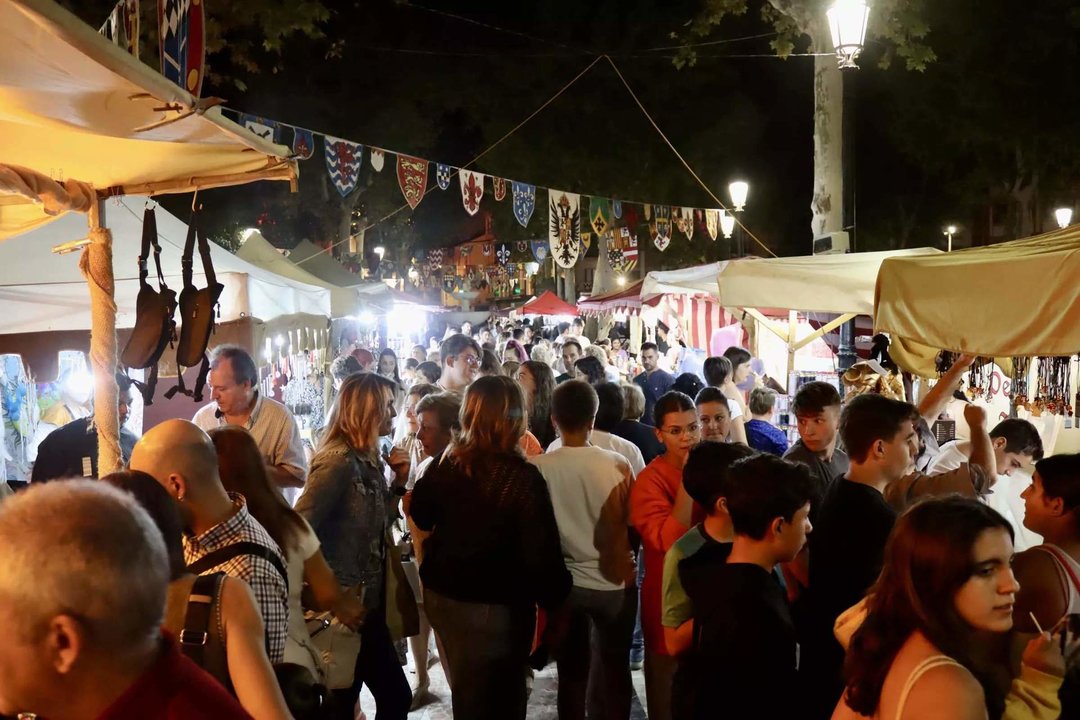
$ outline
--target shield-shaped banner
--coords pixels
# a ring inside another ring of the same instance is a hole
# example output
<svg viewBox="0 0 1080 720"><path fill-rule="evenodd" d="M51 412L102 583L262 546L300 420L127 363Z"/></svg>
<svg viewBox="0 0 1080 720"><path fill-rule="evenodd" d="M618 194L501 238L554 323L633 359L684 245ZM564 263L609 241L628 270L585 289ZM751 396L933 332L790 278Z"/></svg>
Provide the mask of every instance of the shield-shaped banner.
<svg viewBox="0 0 1080 720"><path fill-rule="evenodd" d="M671 241L672 220L671 219L671 208L667 206L657 206L653 207L654 219L652 226L654 245L662 252L667 248Z"/></svg>
<svg viewBox="0 0 1080 720"><path fill-rule="evenodd" d="M493 192L494 198L497 202L501 202L505 198L506 192L506 179L498 177L493 177Z"/></svg>
<svg viewBox="0 0 1080 720"><path fill-rule="evenodd" d="M99 29L99 33L111 40L116 45L120 47L137 58L139 54L139 0L119 0L103 26Z"/></svg>
<svg viewBox="0 0 1080 720"><path fill-rule="evenodd" d="M528 241L517 241L516 245L516 249L518 253L523 255L529 253L529 245Z"/></svg>
<svg viewBox="0 0 1080 720"><path fill-rule="evenodd" d="M483 243L481 246L481 252L484 257L491 257L494 251L494 247L492 243Z"/></svg>
<svg viewBox="0 0 1080 720"><path fill-rule="evenodd" d="M511 251L508 243L500 243L496 252L496 258L499 264L503 266L507 266L511 256Z"/></svg>
<svg viewBox="0 0 1080 720"><path fill-rule="evenodd" d="M548 189L549 207L549 243L553 257L561 268L572 268L576 263L581 247L580 195L557 190Z"/></svg>
<svg viewBox="0 0 1080 720"><path fill-rule="evenodd" d="M543 264L546 260L549 254L549 245L547 240L539 240L537 241L531 241L531 246L533 257L538 263Z"/></svg>
<svg viewBox="0 0 1080 720"><path fill-rule="evenodd" d="M614 218L619 219L622 217L622 204L620 200L614 199L612 202L612 213Z"/></svg>
<svg viewBox="0 0 1080 720"><path fill-rule="evenodd" d="M516 219L522 227L527 227L529 221L535 209L535 198L536 186L512 181L513 208Z"/></svg>
<svg viewBox="0 0 1080 720"><path fill-rule="evenodd" d="M688 240L692 240L694 228L693 219L693 209L686 207L676 207L672 209L674 225L677 230L686 236Z"/></svg>
<svg viewBox="0 0 1080 720"><path fill-rule="evenodd" d="M583 256L587 253L591 245L592 239L592 232L583 232L581 235L581 239L579 255Z"/></svg>
<svg viewBox="0 0 1080 720"><path fill-rule="evenodd" d="M345 197L354 190L357 184L362 158L363 145L330 136L324 136L324 151L328 172L335 186L341 195Z"/></svg>
<svg viewBox="0 0 1080 720"><path fill-rule="evenodd" d="M589 217L591 226L598 236L606 233L610 227L610 202L607 198L589 197Z"/></svg>
<svg viewBox="0 0 1080 720"><path fill-rule="evenodd" d="M617 273L622 273L624 260L622 250L617 247L612 246L608 248L607 258L610 268Z"/></svg>
<svg viewBox="0 0 1080 720"><path fill-rule="evenodd" d="M241 114L240 119L243 126L250 131L261 138L269 142L277 142L278 137L279 124L274 121L248 114Z"/></svg>
<svg viewBox="0 0 1080 720"><path fill-rule="evenodd" d="M427 260L431 266L438 266L442 265L444 258L444 248L434 248L427 251Z"/></svg>
<svg viewBox="0 0 1080 720"><path fill-rule="evenodd" d="M374 168L376 172L380 172L383 170L385 161L385 153L383 150L376 148L372 148L370 152L370 158L372 167Z"/></svg>
<svg viewBox="0 0 1080 720"><path fill-rule="evenodd" d="M189 0L158 0L158 16L160 65L163 75L169 80L197 97L201 95L205 61L205 39L204 2L194 3Z"/></svg>
<svg viewBox="0 0 1080 720"><path fill-rule="evenodd" d="M475 215L479 209L482 196L484 192L484 175L469 170L461 169L459 175L463 204L469 215Z"/></svg>
<svg viewBox="0 0 1080 720"><path fill-rule="evenodd" d="M397 174L400 187L405 198L411 209L415 209L423 198L426 191L428 168L428 161L422 159L400 155L397 156Z"/></svg>
<svg viewBox="0 0 1080 720"><path fill-rule="evenodd" d="M708 234L713 242L717 239L719 228L719 218L720 214L719 210L713 209L707 209L704 211L705 221L705 226Z"/></svg>
<svg viewBox="0 0 1080 720"><path fill-rule="evenodd" d="M452 170L449 165L440 164L436 164L436 177L438 186L441 190L445 190L449 187L451 178Z"/></svg>
<svg viewBox="0 0 1080 720"><path fill-rule="evenodd" d="M620 233L619 243L622 251L624 263L624 272L631 270L636 266L638 258L638 242L635 234L627 228L624 227L619 229Z"/></svg>
<svg viewBox="0 0 1080 720"><path fill-rule="evenodd" d="M314 150L314 139L312 131L306 130L299 128L293 128L294 136L292 148L295 156L299 159L306 160L312 157Z"/></svg>

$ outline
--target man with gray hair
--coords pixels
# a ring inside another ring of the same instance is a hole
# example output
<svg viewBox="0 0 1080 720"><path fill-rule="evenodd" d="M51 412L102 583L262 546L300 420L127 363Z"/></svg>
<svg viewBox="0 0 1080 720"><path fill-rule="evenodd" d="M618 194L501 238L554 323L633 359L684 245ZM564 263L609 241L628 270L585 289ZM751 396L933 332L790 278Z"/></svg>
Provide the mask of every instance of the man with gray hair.
<svg viewBox="0 0 1080 720"><path fill-rule="evenodd" d="M267 653L272 663L283 662L288 622L288 594L287 571L281 550L265 529L249 512L243 496L225 491L220 479L217 452L208 435L191 422L176 419L166 421L149 430L135 446L129 468L144 472L155 478L177 502L185 527L184 558L191 571L199 575L221 572L244 581L251 587L265 624Z"/></svg>
<svg viewBox="0 0 1080 720"><path fill-rule="evenodd" d="M213 350L210 357L209 385L213 402L199 409L192 421L205 431L224 425L235 425L245 428L252 435L265 459L271 480L281 488L296 488L303 487L307 469L307 463L298 426L292 415L284 405L260 394L258 372L252 357L242 348L236 345L220 345Z"/></svg>
<svg viewBox="0 0 1080 720"><path fill-rule="evenodd" d="M197 720L244 718L250 717L224 688L179 652L174 641L161 632L169 575L165 544L154 522L132 497L107 484L84 480L36 485L6 502L0 512L0 623L7 631L0 647L0 715L30 713L56 720L118 720L122 718L181 718Z"/></svg>

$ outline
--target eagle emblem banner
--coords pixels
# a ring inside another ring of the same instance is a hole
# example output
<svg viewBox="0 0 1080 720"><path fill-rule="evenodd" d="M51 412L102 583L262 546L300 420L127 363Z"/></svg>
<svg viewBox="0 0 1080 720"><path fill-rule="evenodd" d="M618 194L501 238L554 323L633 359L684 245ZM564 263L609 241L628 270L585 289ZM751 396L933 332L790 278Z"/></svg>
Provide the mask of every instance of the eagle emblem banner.
<svg viewBox="0 0 1080 720"><path fill-rule="evenodd" d="M571 268L576 264L581 247L580 195L557 190L549 189L549 245L553 256L560 267Z"/></svg>

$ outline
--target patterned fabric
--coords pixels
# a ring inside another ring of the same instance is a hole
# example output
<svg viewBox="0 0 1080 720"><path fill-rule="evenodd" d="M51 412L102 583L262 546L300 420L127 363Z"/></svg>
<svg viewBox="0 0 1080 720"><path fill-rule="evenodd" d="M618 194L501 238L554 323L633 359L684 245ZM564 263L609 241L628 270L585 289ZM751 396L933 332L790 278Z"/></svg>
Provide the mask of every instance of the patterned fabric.
<svg viewBox="0 0 1080 720"><path fill-rule="evenodd" d="M218 572L243 580L251 587L265 624L267 652L271 663L283 662L288 625L288 596L286 580L272 563L261 557L242 555L207 570L203 574ZM236 510L230 518L197 536L184 538L184 561L190 565L212 552L240 542L252 542L272 550L285 562L282 552L264 528L249 514L244 497L235 493L229 493Z"/></svg>

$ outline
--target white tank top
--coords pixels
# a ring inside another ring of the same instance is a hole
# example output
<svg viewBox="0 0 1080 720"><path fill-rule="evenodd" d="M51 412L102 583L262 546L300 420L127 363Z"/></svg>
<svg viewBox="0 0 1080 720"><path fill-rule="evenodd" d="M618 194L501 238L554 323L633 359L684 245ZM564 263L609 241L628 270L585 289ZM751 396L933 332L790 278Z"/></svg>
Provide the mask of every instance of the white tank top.
<svg viewBox="0 0 1080 720"><path fill-rule="evenodd" d="M1043 544L1034 548L1049 554L1053 559L1061 582L1065 590L1067 600L1065 614L1080 613L1080 564L1060 548L1050 544Z"/></svg>
<svg viewBox="0 0 1080 720"><path fill-rule="evenodd" d="M946 655L934 655L925 659L916 666L909 675L902 690L897 706L895 720L903 720L903 715L908 697L916 682L928 671L936 667L952 665L963 668L961 664Z"/></svg>

